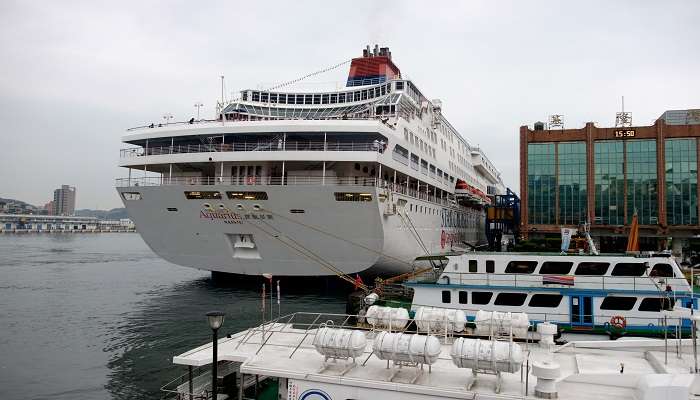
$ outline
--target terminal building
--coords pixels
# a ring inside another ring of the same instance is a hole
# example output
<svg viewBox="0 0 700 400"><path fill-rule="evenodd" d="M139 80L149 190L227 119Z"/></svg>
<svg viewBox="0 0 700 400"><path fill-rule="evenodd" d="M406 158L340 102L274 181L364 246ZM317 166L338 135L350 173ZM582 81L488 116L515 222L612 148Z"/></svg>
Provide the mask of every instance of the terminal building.
<svg viewBox="0 0 700 400"><path fill-rule="evenodd" d="M632 216L637 213L640 226L640 246L642 250L660 250L669 247L668 239L672 239L674 249L694 237L700 237L700 225L698 219L698 170L700 159L700 110L673 110L664 112L651 126L632 126L628 124L607 128L598 128L591 121L580 129L545 129L544 123L536 123L533 131L526 126L520 127L520 144L521 234L525 237L539 237L558 234L563 227L574 227L590 222L591 234L604 252L624 250Z"/></svg>

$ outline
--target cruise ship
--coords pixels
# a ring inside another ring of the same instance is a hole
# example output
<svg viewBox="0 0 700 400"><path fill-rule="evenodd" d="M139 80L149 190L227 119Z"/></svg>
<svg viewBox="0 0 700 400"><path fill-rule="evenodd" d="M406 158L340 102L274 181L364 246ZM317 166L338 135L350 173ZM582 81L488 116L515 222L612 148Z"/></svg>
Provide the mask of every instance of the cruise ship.
<svg viewBox="0 0 700 400"><path fill-rule="evenodd" d="M336 91L295 92L284 88L265 90L243 90L236 100L220 103L214 119L151 124L127 130L121 141L130 146L120 152L120 166L128 169L128 176L117 179L117 190L143 239L158 255L174 264L217 272L248 275L317 276L345 274L388 275L409 271L416 256L440 254L484 241L485 208L493 195L506 191L499 172L480 148L470 144L444 117L440 100L429 100L412 81L404 78L392 59L390 48L367 47L361 56L348 61L350 68L346 86Z"/></svg>

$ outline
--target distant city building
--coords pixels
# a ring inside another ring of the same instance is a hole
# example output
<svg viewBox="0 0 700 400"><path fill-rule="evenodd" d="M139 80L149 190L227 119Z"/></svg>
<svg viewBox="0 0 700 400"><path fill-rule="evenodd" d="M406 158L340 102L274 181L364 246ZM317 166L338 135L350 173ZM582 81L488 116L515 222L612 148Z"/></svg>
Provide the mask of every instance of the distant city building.
<svg viewBox="0 0 700 400"><path fill-rule="evenodd" d="M586 222L590 222L592 236L598 239L603 251L616 251L624 249L629 225L636 211L640 225L640 243L643 249L656 250L665 247L667 238L673 238L674 250L685 239L700 235L698 216L699 197L698 172L700 145L700 110L674 110L664 112L652 126L631 126L631 115L616 127L598 128L591 121L581 129L544 129L544 123L537 123L533 131L526 126L520 127L520 182L522 206L521 231L525 236L542 236L559 233L561 227L573 227Z"/></svg>
<svg viewBox="0 0 700 400"><path fill-rule="evenodd" d="M46 211L46 215L54 215L54 202L52 201L50 201L44 205L44 210Z"/></svg>
<svg viewBox="0 0 700 400"><path fill-rule="evenodd" d="M131 219L111 220L100 220L94 217L62 216L53 216L29 214L0 214L0 233L18 233L41 232L51 233L70 232L135 232L135 227Z"/></svg>
<svg viewBox="0 0 700 400"><path fill-rule="evenodd" d="M62 185L61 188L54 190L53 207L53 215L60 215L67 216L74 215L75 211L76 193L76 188L68 185Z"/></svg>

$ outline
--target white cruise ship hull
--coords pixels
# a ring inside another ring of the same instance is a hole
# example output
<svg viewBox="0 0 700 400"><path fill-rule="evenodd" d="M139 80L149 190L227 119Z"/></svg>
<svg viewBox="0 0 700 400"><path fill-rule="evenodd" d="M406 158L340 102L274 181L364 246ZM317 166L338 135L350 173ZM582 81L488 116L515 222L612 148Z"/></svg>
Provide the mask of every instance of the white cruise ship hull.
<svg viewBox="0 0 700 400"><path fill-rule="evenodd" d="M155 253L174 264L218 272L249 275L315 276L363 273L367 275L387 275L410 271L412 262L418 256L446 252L461 241L476 242L483 239L483 222L472 228L446 226L444 213L457 212L458 208L446 207L372 186L334 185L295 186L291 185L223 185L171 185L116 188L120 192L139 192L140 200L124 201L128 212L145 241ZM267 193L268 200L233 200L226 197L226 191L252 191ZM184 191L213 191L222 193L222 199L186 199ZM372 201L337 201L335 193L371 193ZM474 221L484 221L483 212L472 210ZM394 213L388 203L401 204ZM464 214L468 209L460 207L459 212Z"/></svg>

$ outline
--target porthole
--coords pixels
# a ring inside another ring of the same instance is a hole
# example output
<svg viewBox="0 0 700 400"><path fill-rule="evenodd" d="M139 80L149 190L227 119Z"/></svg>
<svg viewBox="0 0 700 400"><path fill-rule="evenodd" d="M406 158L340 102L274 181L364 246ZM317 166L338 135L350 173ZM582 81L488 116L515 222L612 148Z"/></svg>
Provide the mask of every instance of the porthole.
<svg viewBox="0 0 700 400"><path fill-rule="evenodd" d="M244 208L242 204L237 204L236 207L239 210L244 210Z"/></svg>
<svg viewBox="0 0 700 400"><path fill-rule="evenodd" d="M253 209L256 211L260 211L261 209L260 205L256 204L254 206L253 204Z"/></svg>

